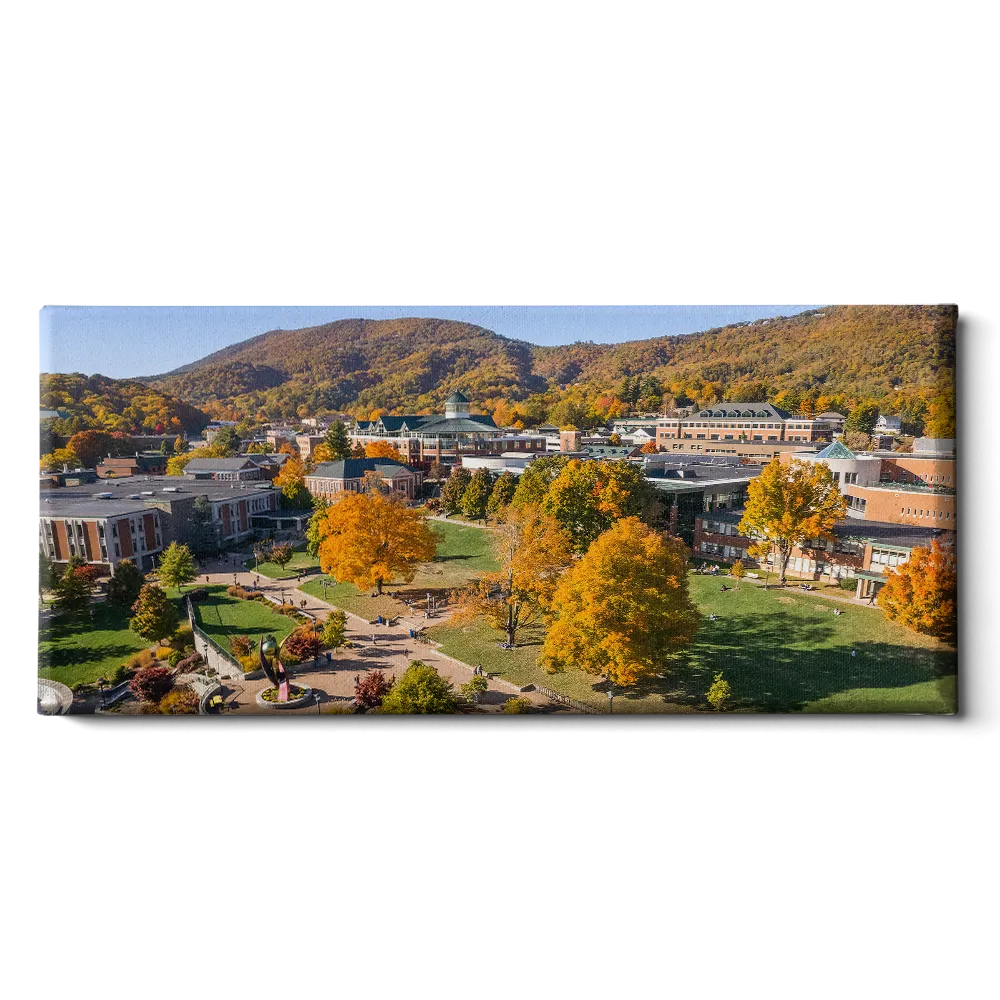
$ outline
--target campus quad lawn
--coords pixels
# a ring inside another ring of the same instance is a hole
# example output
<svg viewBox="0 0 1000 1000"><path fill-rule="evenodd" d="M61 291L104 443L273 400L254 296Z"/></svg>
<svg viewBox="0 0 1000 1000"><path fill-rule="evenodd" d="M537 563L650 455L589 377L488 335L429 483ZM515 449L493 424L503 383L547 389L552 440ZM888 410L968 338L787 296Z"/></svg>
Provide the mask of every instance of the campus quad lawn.
<svg viewBox="0 0 1000 1000"><path fill-rule="evenodd" d="M251 572L255 572L272 579L284 579L293 578L299 573L319 573L319 559L303 551L296 551L284 569L271 562L262 562L255 568L255 561L252 557L244 562L244 567Z"/></svg>
<svg viewBox="0 0 1000 1000"><path fill-rule="evenodd" d="M850 605L796 592L794 588L764 588L744 581L739 591L721 592L722 578L690 575L690 592L704 619L691 647L677 657L666 675L614 700L614 712L705 710L705 695L716 671L722 671L732 690L731 711L928 711L941 713L954 710L955 651L934 639L910 631L885 619L880 609ZM488 670L499 669L502 677L519 684L537 683L596 707L608 708L599 678L573 671L550 675L534 664L540 646L528 645L508 653L498 648L499 634L478 623L470 626L440 625L429 632L447 654L470 663L481 662ZM832 614L835 607L845 611L840 617Z"/></svg>
<svg viewBox="0 0 1000 1000"><path fill-rule="evenodd" d="M412 582L407 584L385 584L393 594L372 598L369 592L361 593L353 584L333 582L327 578L326 600L333 605L370 620L381 614L390 617L407 612L406 606L394 596L399 593L419 602L422 609L428 590L439 600L446 596L446 592L461 586L498 567L490 550L492 534L484 528L466 524L430 521L429 526L438 539L437 552L434 560L419 567ZM324 600L322 578L317 578L302 585L299 590Z"/></svg>
<svg viewBox="0 0 1000 1000"><path fill-rule="evenodd" d="M129 629L125 610L103 602L94 602L90 609L78 614L58 614L39 629L39 676L60 682L70 686L77 683L92 683L102 676L107 677L122 663L132 655L151 645Z"/></svg>
<svg viewBox="0 0 1000 1000"><path fill-rule="evenodd" d="M245 635L255 640L272 633L279 642L299 625L287 616L273 611L269 605L259 601L243 600L228 595L224 585L213 585L205 588L209 593L208 600L194 602L196 620L204 632L226 649L231 649L230 638L235 635Z"/></svg>

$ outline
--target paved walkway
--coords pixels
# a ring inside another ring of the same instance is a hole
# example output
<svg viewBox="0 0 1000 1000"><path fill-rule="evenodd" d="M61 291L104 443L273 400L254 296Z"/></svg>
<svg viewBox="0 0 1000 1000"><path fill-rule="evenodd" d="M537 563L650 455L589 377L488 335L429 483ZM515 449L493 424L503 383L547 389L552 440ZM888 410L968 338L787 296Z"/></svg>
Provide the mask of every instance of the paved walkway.
<svg viewBox="0 0 1000 1000"><path fill-rule="evenodd" d="M354 695L355 678L379 669L390 676L400 677L412 660L420 660L431 665L458 688L473 677L472 666L442 654L434 645L409 638L409 629L418 630L427 624L422 611L402 616L395 626L375 625L346 610L348 621L347 637L353 647L337 651L330 664L301 664L289 669L292 681L307 684L321 694L320 707ZM248 588L259 579L259 590L278 601L282 596L304 610L323 617L336 606L297 589L297 580L276 581L243 569L243 555L235 555L222 560L205 561L197 584L237 584ZM260 713L255 700L257 692L269 686L269 681L263 680L227 682L223 692L227 711ZM489 680L489 689L480 701L484 711L500 712L504 702L518 694L510 685L500 680ZM523 695L545 711L565 710L537 692L527 692ZM318 707L314 704L298 709L285 711L289 714L317 713ZM435 624L446 620L451 612L444 612L434 619Z"/></svg>

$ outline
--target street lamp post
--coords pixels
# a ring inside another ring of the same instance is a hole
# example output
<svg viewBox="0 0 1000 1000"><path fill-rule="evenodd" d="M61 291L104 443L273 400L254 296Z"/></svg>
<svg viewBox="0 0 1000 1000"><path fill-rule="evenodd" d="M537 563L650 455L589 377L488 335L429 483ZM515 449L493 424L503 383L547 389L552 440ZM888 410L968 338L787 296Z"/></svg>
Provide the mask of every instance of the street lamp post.
<svg viewBox="0 0 1000 1000"><path fill-rule="evenodd" d="M100 691L102 707L106 707L106 699L105 690L107 683L104 677L100 677L97 683Z"/></svg>
<svg viewBox="0 0 1000 1000"><path fill-rule="evenodd" d="M320 692L315 690L314 697L316 702L317 710L317 714L319 715L321 714L320 703Z"/></svg>
<svg viewBox="0 0 1000 1000"><path fill-rule="evenodd" d="M609 714L613 714L613 704L614 692L613 688L609 687L607 691L607 695L609 704Z"/></svg>

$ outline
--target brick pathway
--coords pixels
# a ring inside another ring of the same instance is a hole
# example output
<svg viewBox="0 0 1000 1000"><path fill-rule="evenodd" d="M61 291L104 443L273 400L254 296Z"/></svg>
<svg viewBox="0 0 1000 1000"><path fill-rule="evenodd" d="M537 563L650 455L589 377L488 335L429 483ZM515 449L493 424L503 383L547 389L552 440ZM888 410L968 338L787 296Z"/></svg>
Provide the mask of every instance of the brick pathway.
<svg viewBox="0 0 1000 1000"><path fill-rule="evenodd" d="M330 696L353 697L355 678L377 668L390 676L400 677L411 661L419 659L431 665L458 688L473 676L472 666L444 655L433 645L409 639L409 628L419 629L427 624L421 612L401 617L396 626L374 625L347 611L348 621L347 637L354 647L337 651L330 664L302 664L288 669L293 683L304 683L321 693L320 706L336 700ZM242 567L243 556L235 556L233 561L206 561L197 583L251 586L257 577ZM283 591L286 599L300 606L306 600L304 610L323 616L335 606L299 590L295 580L275 581L260 575L259 590L279 600ZM261 713L255 701L258 691L270 686L268 680L225 682L226 711ZM481 709L489 712L500 712L504 702L517 695L504 682L489 680L489 689L482 698ZM523 695L545 711L564 711L562 707L535 691ZM283 714L316 714L317 708L314 703L299 709L285 710ZM444 613L435 619L435 624L447 619L448 614Z"/></svg>

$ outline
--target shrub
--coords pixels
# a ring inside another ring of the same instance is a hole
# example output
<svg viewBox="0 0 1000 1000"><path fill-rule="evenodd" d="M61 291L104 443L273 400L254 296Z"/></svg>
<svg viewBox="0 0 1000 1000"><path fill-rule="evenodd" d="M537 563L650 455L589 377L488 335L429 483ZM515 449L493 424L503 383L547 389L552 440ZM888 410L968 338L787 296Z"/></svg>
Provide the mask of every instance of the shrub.
<svg viewBox="0 0 1000 1000"><path fill-rule="evenodd" d="M137 670L154 666L156 659L151 649L144 649L128 658L126 665L130 672L134 673Z"/></svg>
<svg viewBox="0 0 1000 1000"><path fill-rule="evenodd" d="M137 671L130 684L130 688L133 694L142 701L157 702L173 687L173 680L169 668L162 666L151 666L142 668Z"/></svg>
<svg viewBox="0 0 1000 1000"><path fill-rule="evenodd" d="M354 710L349 704L341 702L335 702L321 708L321 714L344 715L349 715L354 714Z"/></svg>
<svg viewBox="0 0 1000 1000"><path fill-rule="evenodd" d="M238 635L231 638L230 641L232 652L239 658L247 656L252 652L253 648L252 640L247 635Z"/></svg>
<svg viewBox="0 0 1000 1000"><path fill-rule="evenodd" d="M200 602L208 599L209 595L209 591L205 588L196 588L188 593L188 596L192 602Z"/></svg>
<svg viewBox="0 0 1000 1000"><path fill-rule="evenodd" d="M123 663L118 665L111 673L109 680L111 686L117 686L129 679L132 675L133 671L128 665Z"/></svg>
<svg viewBox="0 0 1000 1000"><path fill-rule="evenodd" d="M180 662L184 659L184 654L179 650L171 650L167 659L167 661L171 667L177 667Z"/></svg>
<svg viewBox="0 0 1000 1000"><path fill-rule="evenodd" d="M361 678L355 685L355 700L359 709L367 710L379 708L387 694L391 691L394 683L393 679L389 678L380 670L375 670Z"/></svg>
<svg viewBox="0 0 1000 1000"><path fill-rule="evenodd" d="M232 585L227 588L226 594L230 596L245 600L250 598L252 592L238 585Z"/></svg>
<svg viewBox="0 0 1000 1000"><path fill-rule="evenodd" d="M286 639L282 648L283 660L287 653L299 661L310 660L317 656L322 648L322 640L319 634L309 628L304 627L295 630Z"/></svg>
<svg viewBox="0 0 1000 1000"><path fill-rule="evenodd" d="M157 661L162 661L167 660L174 651L168 646L158 646L155 651L155 657Z"/></svg>
<svg viewBox="0 0 1000 1000"><path fill-rule="evenodd" d="M488 679L484 676L477 675L472 677L469 681L461 686L460 691L463 697L474 703L477 703L481 694L488 690Z"/></svg>
<svg viewBox="0 0 1000 1000"><path fill-rule="evenodd" d="M249 673L260 669L259 662L255 654L246 654L248 655L238 656L237 659L244 673Z"/></svg>
<svg viewBox="0 0 1000 1000"><path fill-rule="evenodd" d="M532 703L528 698L522 697L517 697L507 700L504 704L502 710L504 714L525 714L532 712Z"/></svg>
<svg viewBox="0 0 1000 1000"><path fill-rule="evenodd" d="M839 587L844 590L852 591L856 589L857 583L856 579L852 578L843 577L838 580Z"/></svg>
<svg viewBox="0 0 1000 1000"><path fill-rule="evenodd" d="M277 607L276 610L280 613L290 617L297 615L299 612L295 605L290 603L285 603Z"/></svg>
<svg viewBox="0 0 1000 1000"><path fill-rule="evenodd" d="M203 659L199 653L196 652L180 661L177 665L178 672L189 672L203 663Z"/></svg>
<svg viewBox="0 0 1000 1000"><path fill-rule="evenodd" d="M174 638L175 648L182 648L192 640L193 636L193 629L190 623L184 622L177 627Z"/></svg>
<svg viewBox="0 0 1000 1000"><path fill-rule="evenodd" d="M200 700L197 694L189 688L174 688L160 699L158 706L159 711L164 714L197 714L199 710Z"/></svg>
<svg viewBox="0 0 1000 1000"><path fill-rule="evenodd" d="M456 711L457 706L451 683L445 678L441 677L433 667L419 660L414 660L383 701L380 711L390 714L450 714Z"/></svg>

